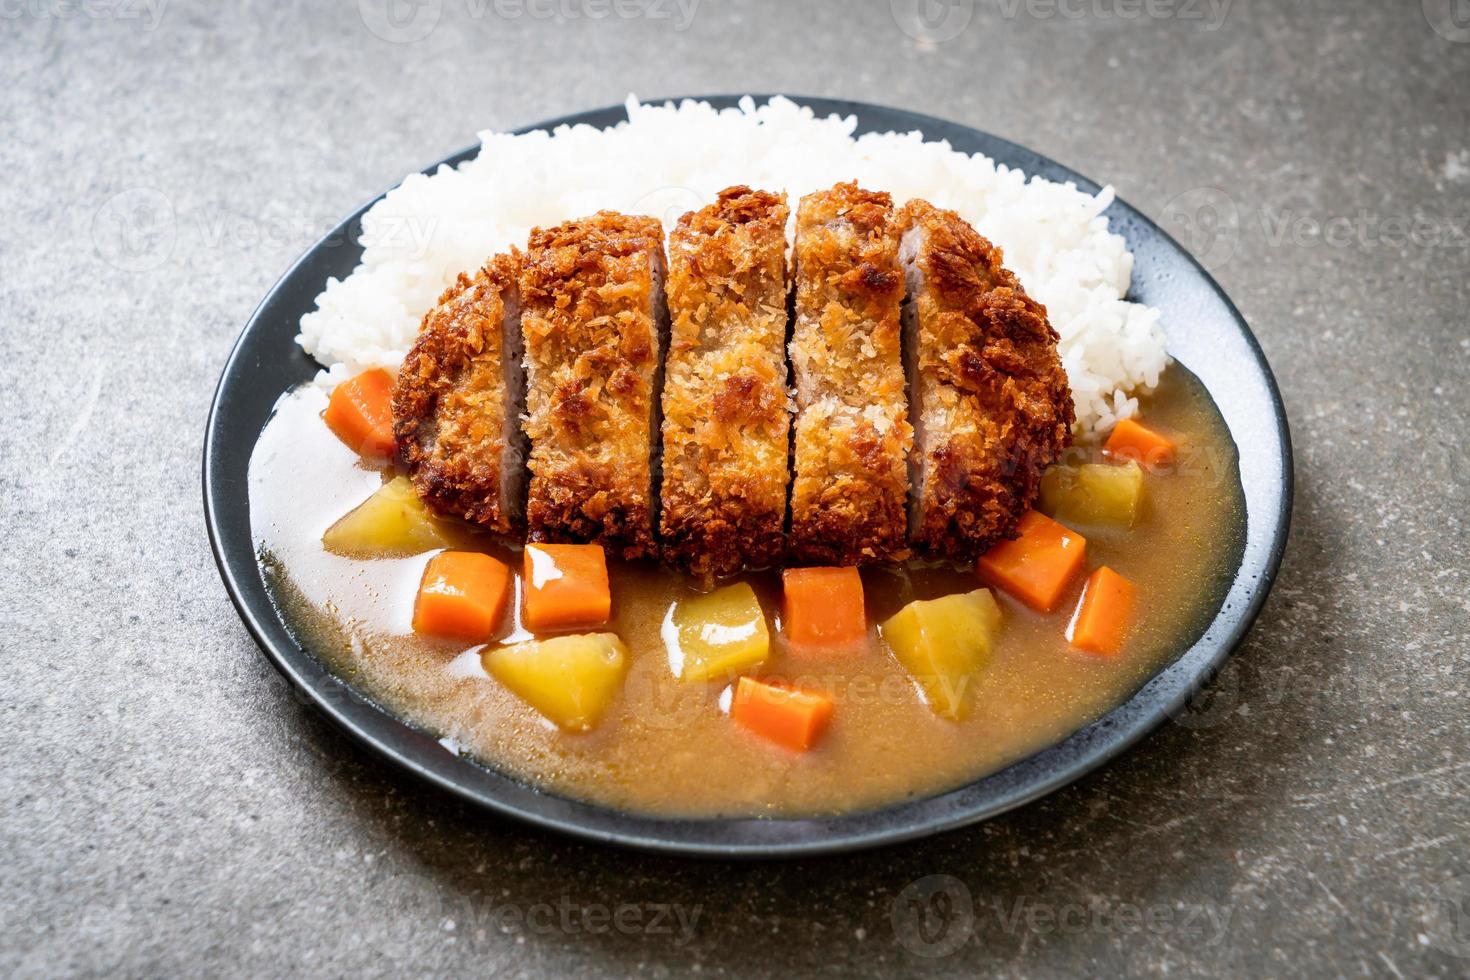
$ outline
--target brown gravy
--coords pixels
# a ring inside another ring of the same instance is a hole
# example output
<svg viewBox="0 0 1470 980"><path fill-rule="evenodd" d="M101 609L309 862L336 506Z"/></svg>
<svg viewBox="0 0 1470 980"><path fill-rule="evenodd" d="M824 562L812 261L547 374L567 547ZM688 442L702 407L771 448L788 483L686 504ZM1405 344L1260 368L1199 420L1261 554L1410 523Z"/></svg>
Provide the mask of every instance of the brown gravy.
<svg viewBox="0 0 1470 980"><path fill-rule="evenodd" d="M1243 548L1244 510L1235 448L1203 387L1176 364L1142 407L1147 420L1179 435L1181 457L1171 472L1146 477L1144 512L1132 530L1086 527L1089 569L1105 563L1138 584L1138 622L1121 654L1108 658L1078 652L1063 637L1081 582L1053 615L1037 615L997 592L1006 618L993 661L977 678L975 710L959 724L936 717L871 627L868 651L841 657L800 657L785 650L779 631L779 577L774 571L746 576L764 603L772 633L772 655L760 673L827 691L837 704L832 727L813 750L797 756L739 729L727 716L728 685L680 684L671 674L661 629L672 602L693 592L689 581L651 564L612 564L613 619L606 629L620 634L633 656L623 690L595 732L563 734L483 672L477 647L466 649L413 635L409 625L416 588L429 553L406 559L352 560L326 553L320 542L323 531L382 484L383 473L364 466L318 418L327 401L320 389L304 388L283 399L251 457L250 492L253 530L268 586L298 641L364 695L468 757L547 791L635 812L674 816L817 815L872 808L933 794L980 777L1053 744L1120 703L1196 639L1221 603ZM910 600L979 588L973 570L912 566L863 571L870 624L882 621ZM496 555L519 569L519 553L467 532L465 546ZM529 637L513 613L503 639ZM1096 450L1082 446L1073 455L1093 459Z"/></svg>

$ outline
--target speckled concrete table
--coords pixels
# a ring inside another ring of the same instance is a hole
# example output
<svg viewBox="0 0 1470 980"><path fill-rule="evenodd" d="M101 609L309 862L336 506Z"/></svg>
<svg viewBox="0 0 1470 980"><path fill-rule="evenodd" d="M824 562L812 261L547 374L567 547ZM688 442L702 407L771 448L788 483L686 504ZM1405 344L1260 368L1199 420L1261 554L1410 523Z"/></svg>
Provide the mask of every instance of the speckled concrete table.
<svg viewBox="0 0 1470 980"><path fill-rule="evenodd" d="M655 0L347 0L303 9L158 0L17 0L0 4L0 625L5 677L0 687L0 973L608 975L1087 974L1463 975L1470 971L1470 737L1466 728L1470 249L1470 13L1463 0L968 0L814 4ZM234 336L275 277L332 222L402 175L472 141L474 133L641 95L744 90L826 94L915 108L995 131L1099 178L1183 237L1228 290L1254 327L1281 380L1297 444L1298 507L1284 569L1262 619L1232 665L1188 712L1103 771L1038 804L970 830L853 858L726 867L603 850L504 824L419 787L339 736L288 691L236 620L208 554L197 483L206 403ZM909 897L932 885L953 901L948 932L918 929Z"/></svg>

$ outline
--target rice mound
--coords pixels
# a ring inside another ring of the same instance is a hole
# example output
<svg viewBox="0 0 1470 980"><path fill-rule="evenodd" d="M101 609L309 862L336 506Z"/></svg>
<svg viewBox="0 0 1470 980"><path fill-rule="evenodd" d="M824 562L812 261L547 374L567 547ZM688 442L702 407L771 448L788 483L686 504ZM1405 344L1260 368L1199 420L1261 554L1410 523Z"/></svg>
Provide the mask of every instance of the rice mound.
<svg viewBox="0 0 1470 980"><path fill-rule="evenodd" d="M1136 396L1153 388L1168 362L1157 310L1124 300L1134 263L1121 237L1110 232L1102 213L1114 199L1111 186L1094 195L995 164L989 157L956 152L945 141L925 141L919 132L854 135L855 117L820 117L782 96L758 107L748 96L735 109L715 110L706 101L646 106L631 95L626 104L628 121L603 130L584 125L518 135L482 131L480 153L462 165L411 176L364 214L362 261L346 279L331 279L299 326L298 344L328 369L318 379L328 386L371 366L396 369L415 338L422 317L459 272L476 270L491 254L524 244L531 229L609 209L658 216L670 229L682 214L712 201L720 189L737 184L787 192L794 202L800 195L847 180L890 192L898 205L915 196L958 212L995 243L1028 292L1047 306L1075 401L1079 437L1104 432L1137 410Z"/></svg>

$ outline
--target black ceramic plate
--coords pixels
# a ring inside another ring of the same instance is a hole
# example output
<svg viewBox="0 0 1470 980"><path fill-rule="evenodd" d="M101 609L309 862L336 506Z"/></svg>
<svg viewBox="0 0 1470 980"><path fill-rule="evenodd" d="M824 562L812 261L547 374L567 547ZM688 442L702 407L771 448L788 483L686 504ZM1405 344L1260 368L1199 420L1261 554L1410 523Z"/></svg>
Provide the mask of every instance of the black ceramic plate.
<svg viewBox="0 0 1470 980"><path fill-rule="evenodd" d="M293 341L300 319L330 276L345 277L359 261L358 232L366 204L303 256L269 293L250 319L227 362L209 416L203 462L203 486L209 535L223 581L247 627L273 664L341 729L398 765L491 811L598 841L671 852L726 857L772 857L850 850L917 838L982 820L1041 797L1109 761L1179 709L1227 658L1257 616L1278 567L1287 532L1292 492L1291 452L1284 408L1269 368L1245 321L1219 287L1175 241L1135 209L1118 200L1105 212L1113 231L1123 235L1136 260L1130 298L1161 309L1170 354L1198 376L1212 395L1238 448L1248 518L1243 557L1228 594L1202 637L1125 703L1064 741L986 778L946 793L881 810L820 819L662 819L628 814L543 793L453 754L435 740L360 697L297 644L281 621L266 591L252 544L246 472L253 447L280 394L313 376L317 368ZM946 139L959 151L984 153L1002 164L1095 193L1099 185L1021 146L965 126L909 112L847 101L796 98L819 113L854 114L860 131L922 131L928 139ZM603 127L625 119L622 107L609 107L542 123L530 129L582 123ZM441 162L456 165L478 152L475 146ZM713 97L716 107L734 105L735 97Z"/></svg>

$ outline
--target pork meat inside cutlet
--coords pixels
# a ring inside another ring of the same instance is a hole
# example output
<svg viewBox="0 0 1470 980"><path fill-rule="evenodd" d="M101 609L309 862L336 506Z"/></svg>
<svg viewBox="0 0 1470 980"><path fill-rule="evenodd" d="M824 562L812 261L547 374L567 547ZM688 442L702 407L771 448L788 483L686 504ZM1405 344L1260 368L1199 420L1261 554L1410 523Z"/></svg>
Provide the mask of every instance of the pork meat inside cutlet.
<svg viewBox="0 0 1470 980"><path fill-rule="evenodd" d="M847 183L801 198L794 246L795 316L790 347L797 406L789 547L794 560L806 564L847 565L899 560L907 556L905 511L908 483L905 459L912 443L901 357L900 310L904 286L898 255L898 229L890 196Z"/></svg>
<svg viewBox="0 0 1470 980"><path fill-rule="evenodd" d="M957 214L915 199L903 209L901 254L908 284L904 328L916 440L910 462L912 484L910 534L915 552L927 557L970 561L999 540L1013 537L1018 520L1036 500L1042 473L1069 443L1075 410L1057 349L1058 335L1049 324L1044 306L1027 296L1014 275L1002 265L1002 253Z"/></svg>
<svg viewBox="0 0 1470 980"><path fill-rule="evenodd" d="M661 354L668 327L663 293L665 268L662 227L656 219L605 212L532 233L520 278L527 373L526 429L531 445L527 521L530 540L541 542L597 542L617 556L632 558L655 555L654 530Z"/></svg>
<svg viewBox="0 0 1470 980"><path fill-rule="evenodd" d="M784 348L787 322L786 224L789 212L784 196L739 186L720 192L716 203L683 216L670 236L668 290L671 331L663 393L663 451L660 530L666 560L705 580L775 563L782 553L788 469L790 423Z"/></svg>
<svg viewBox="0 0 1470 980"><path fill-rule="evenodd" d="M494 257L472 277L461 273L424 318L419 335L399 371L393 401L394 433L418 494L438 513L466 519L503 534L519 531L523 519L525 442L520 427L523 394L518 276L521 256L515 252Z"/></svg>

